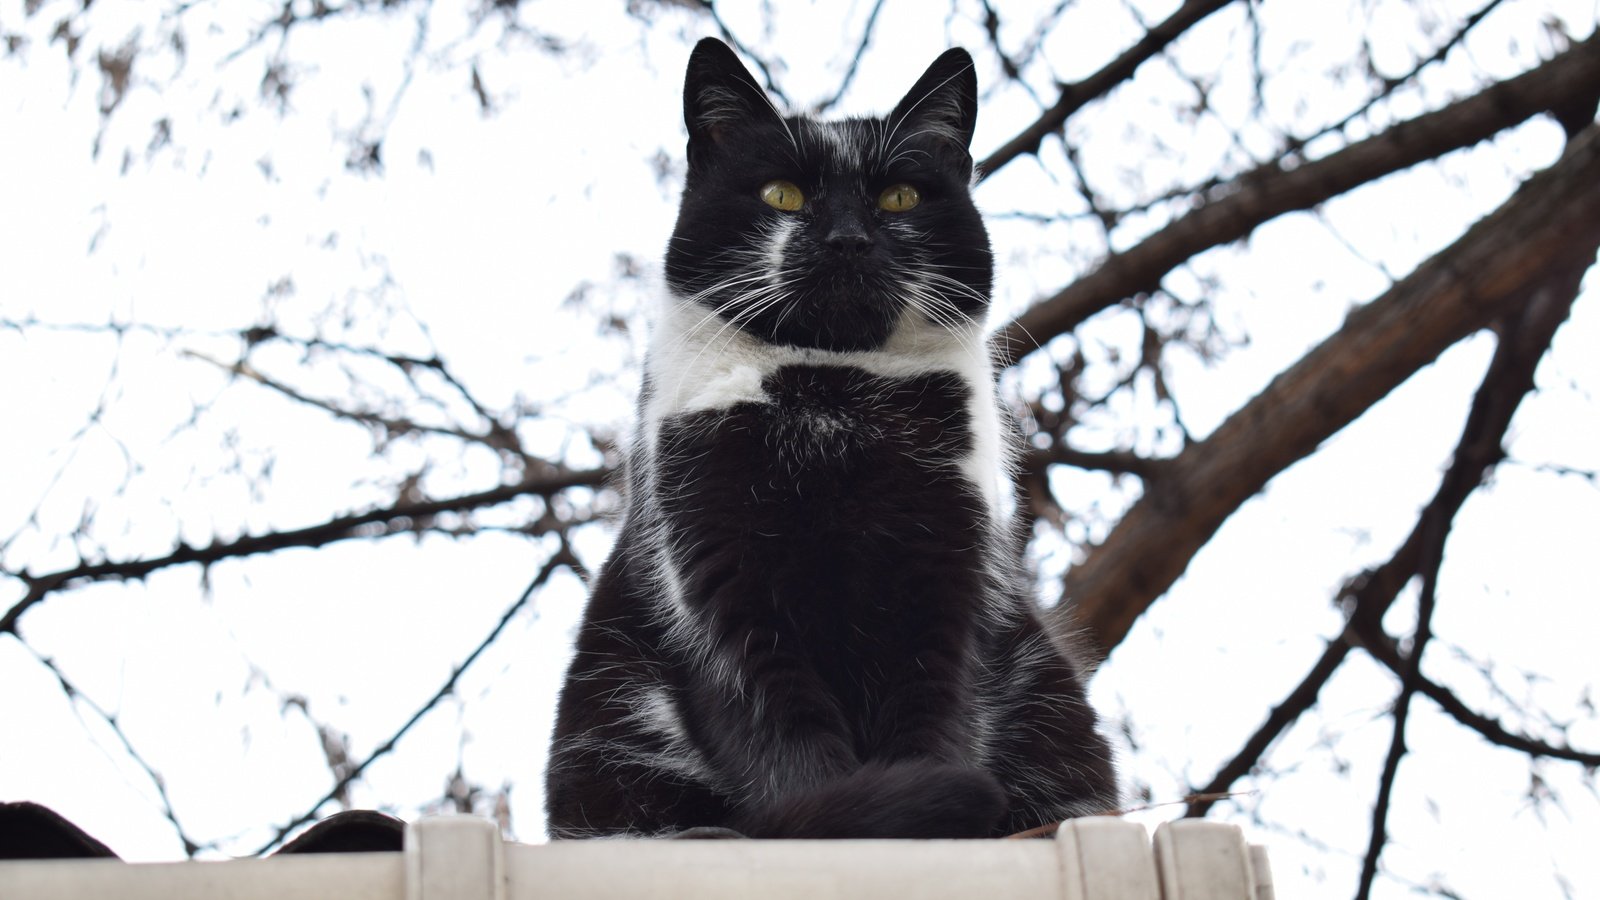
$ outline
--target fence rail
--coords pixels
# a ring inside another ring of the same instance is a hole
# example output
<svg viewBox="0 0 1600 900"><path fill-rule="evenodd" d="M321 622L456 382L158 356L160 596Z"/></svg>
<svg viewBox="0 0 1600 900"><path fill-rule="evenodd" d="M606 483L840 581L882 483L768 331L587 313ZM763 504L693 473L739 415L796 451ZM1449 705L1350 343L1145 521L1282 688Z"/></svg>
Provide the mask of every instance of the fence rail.
<svg viewBox="0 0 1600 900"><path fill-rule="evenodd" d="M1248 844L1235 826L1192 820L1163 824L1151 840L1141 825L1110 818L1086 818L1066 823L1054 839L973 841L894 841L600 840L531 845L503 842L493 822L473 817L433 817L409 826L403 853L315 854L235 861L128 864L111 860L0 862L0 899L101 900L184 900L190 898L241 900L294 900L329 897L347 900L500 900L636 898L807 900L862 900L901 897L958 900L1274 900L1265 850Z"/></svg>

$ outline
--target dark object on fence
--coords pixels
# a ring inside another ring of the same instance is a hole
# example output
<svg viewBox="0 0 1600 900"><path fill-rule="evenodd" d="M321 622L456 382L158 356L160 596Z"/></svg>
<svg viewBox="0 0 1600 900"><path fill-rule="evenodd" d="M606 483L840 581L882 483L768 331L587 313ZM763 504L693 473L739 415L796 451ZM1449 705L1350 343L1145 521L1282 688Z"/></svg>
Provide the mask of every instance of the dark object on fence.
<svg viewBox="0 0 1600 900"><path fill-rule="evenodd" d="M110 848L50 808L28 801L0 803L0 860L120 858ZM403 847L405 823L398 818L372 810L352 810L337 813L321 821L285 845L277 854L400 852Z"/></svg>
<svg viewBox="0 0 1600 900"><path fill-rule="evenodd" d="M0 803L0 860L119 858L107 846L49 808L29 801Z"/></svg>
<svg viewBox="0 0 1600 900"><path fill-rule="evenodd" d="M386 814L370 810L351 810L337 813L321 821L288 843L276 854L313 853L397 852L403 849L405 824L402 820Z"/></svg>

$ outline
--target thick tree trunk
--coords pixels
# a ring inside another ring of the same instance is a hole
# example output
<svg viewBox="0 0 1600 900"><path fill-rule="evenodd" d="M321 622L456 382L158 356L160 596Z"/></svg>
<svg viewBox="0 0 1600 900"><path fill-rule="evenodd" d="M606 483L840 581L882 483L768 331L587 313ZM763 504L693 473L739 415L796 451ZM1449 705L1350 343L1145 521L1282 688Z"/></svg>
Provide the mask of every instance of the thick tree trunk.
<svg viewBox="0 0 1600 900"><path fill-rule="evenodd" d="M1136 618L1176 581L1196 553L1228 517L1278 473L1304 457L1454 343L1483 328L1524 299L1556 270L1591 266L1600 243L1600 126L1589 126L1554 166L1530 178L1504 205L1379 298L1351 313L1344 326L1276 379L1208 437L1173 459L1103 543L1066 577L1067 609L1103 651L1116 647Z"/></svg>

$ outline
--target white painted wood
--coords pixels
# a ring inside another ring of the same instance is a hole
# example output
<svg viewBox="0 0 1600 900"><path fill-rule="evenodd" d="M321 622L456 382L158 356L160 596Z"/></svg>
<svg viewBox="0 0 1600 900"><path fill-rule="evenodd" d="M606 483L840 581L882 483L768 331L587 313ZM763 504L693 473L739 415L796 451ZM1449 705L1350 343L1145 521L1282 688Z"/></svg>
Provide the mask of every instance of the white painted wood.
<svg viewBox="0 0 1600 900"><path fill-rule="evenodd" d="M441 816L424 819L409 826L406 831L404 849L406 875L405 900L506 900L504 845L497 824L487 819L469 816Z"/></svg>
<svg viewBox="0 0 1600 900"><path fill-rule="evenodd" d="M405 853L315 854L240 861L128 864L105 860L0 862L0 900L308 900L332 896L346 900L490 900L668 898L675 900L881 900L885 897L914 897L938 900L1275 900L1264 849L1247 847L1236 827L1199 821L1170 823L1157 830L1153 851L1143 826L1111 817L1093 817L1065 822L1055 839L971 841L881 841L607 840L559 842L547 845L504 844L493 822L470 817L427 818L407 828Z"/></svg>
<svg viewBox="0 0 1600 900"><path fill-rule="evenodd" d="M65 860L0 862L0 897L4 900L198 900L321 900L328 897L343 900L399 900L404 897L405 871L400 853L365 853L361 854L316 854L230 861L126 864L115 860Z"/></svg>
<svg viewBox="0 0 1600 900"><path fill-rule="evenodd" d="M1057 834L1062 869L1063 897L1072 900L1161 900L1148 837L1142 825L1112 817L1085 817L1064 822Z"/></svg>
<svg viewBox="0 0 1600 900"><path fill-rule="evenodd" d="M1059 900L1087 900L1085 880L1077 833L1070 821L1060 826L1054 838L1060 875Z"/></svg>
<svg viewBox="0 0 1600 900"><path fill-rule="evenodd" d="M1156 831L1154 842L1154 856L1160 876L1164 900L1257 900L1250 853L1241 830L1236 826L1198 820L1184 819L1162 824Z"/></svg>
<svg viewBox="0 0 1600 900"><path fill-rule="evenodd" d="M1260 845L1252 844L1249 848L1251 867L1256 885L1256 891L1255 900L1275 900L1275 894L1266 847Z"/></svg>
<svg viewBox="0 0 1600 900"><path fill-rule="evenodd" d="M1043 900L1059 896L1059 872L1055 847L1049 840L943 841L689 841L605 840L559 842L543 846L509 846L507 861L512 900L552 897L610 900L645 898L668 900L882 900L886 897L915 897L930 900L994 900L1013 897Z"/></svg>

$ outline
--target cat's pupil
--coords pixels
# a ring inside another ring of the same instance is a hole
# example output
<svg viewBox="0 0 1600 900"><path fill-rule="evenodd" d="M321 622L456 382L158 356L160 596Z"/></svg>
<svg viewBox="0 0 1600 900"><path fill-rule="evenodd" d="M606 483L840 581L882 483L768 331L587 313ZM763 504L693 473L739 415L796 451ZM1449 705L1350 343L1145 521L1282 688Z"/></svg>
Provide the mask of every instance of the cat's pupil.
<svg viewBox="0 0 1600 900"><path fill-rule="evenodd" d="M760 194L763 201L774 208L785 211L797 211L804 205L804 195L798 187L791 182L779 179L767 182L761 187Z"/></svg>

